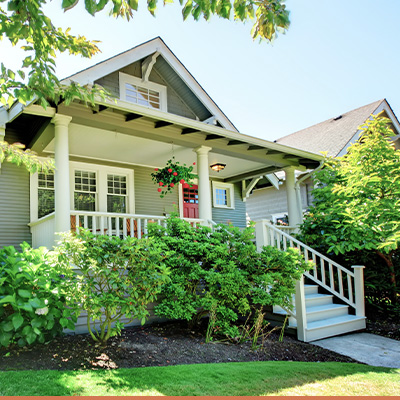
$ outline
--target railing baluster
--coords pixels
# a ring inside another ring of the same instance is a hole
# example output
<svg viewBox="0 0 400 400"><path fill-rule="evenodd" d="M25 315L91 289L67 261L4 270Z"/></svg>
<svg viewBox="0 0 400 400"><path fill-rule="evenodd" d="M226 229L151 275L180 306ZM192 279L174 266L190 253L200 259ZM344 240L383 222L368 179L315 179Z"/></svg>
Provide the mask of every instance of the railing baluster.
<svg viewBox="0 0 400 400"><path fill-rule="evenodd" d="M144 232L146 239L148 235L148 231L147 227L148 223L148 219L146 219L148 218L144 219Z"/></svg>
<svg viewBox="0 0 400 400"><path fill-rule="evenodd" d="M84 229L88 229L88 216L86 215L84 215Z"/></svg>
<svg viewBox="0 0 400 400"><path fill-rule="evenodd" d="M96 216L92 216L92 230L94 235L98 234L97 233L97 225Z"/></svg>
<svg viewBox="0 0 400 400"><path fill-rule="evenodd" d="M113 236L112 229L112 218L110 215L108 218L108 234L110 237Z"/></svg>
<svg viewBox="0 0 400 400"><path fill-rule="evenodd" d="M115 222L116 232L116 236L119 237L120 235L119 219L118 215L116 218L115 216Z"/></svg>
<svg viewBox="0 0 400 400"><path fill-rule="evenodd" d="M122 218L123 228L123 237L126 238L127 236L127 223L128 219L124 217Z"/></svg>
<svg viewBox="0 0 400 400"><path fill-rule="evenodd" d="M347 275L347 281L348 291L348 295L349 301L353 303L354 302L353 299L353 292L351 280L351 277L348 273Z"/></svg>
<svg viewBox="0 0 400 400"><path fill-rule="evenodd" d="M330 288L333 290L335 290L334 276L333 271L333 267L332 263L329 263L329 267L330 283Z"/></svg>
<svg viewBox="0 0 400 400"><path fill-rule="evenodd" d="M287 249L287 238L283 236L283 247L286 252Z"/></svg>
<svg viewBox="0 0 400 400"><path fill-rule="evenodd" d="M339 292L342 297L343 295L343 285L342 274L342 270L340 269L338 269L338 274L339 288Z"/></svg>
<svg viewBox="0 0 400 400"><path fill-rule="evenodd" d="M99 218L100 222L100 233L101 235L105 235L105 225L104 216L100 216Z"/></svg>
<svg viewBox="0 0 400 400"><path fill-rule="evenodd" d="M280 251L281 249L281 236L278 232L277 234L277 246Z"/></svg>
<svg viewBox="0 0 400 400"><path fill-rule="evenodd" d="M312 253L312 258L314 267L313 268L314 276L317 280L318 279L317 266L316 256L315 253Z"/></svg>
<svg viewBox="0 0 400 400"><path fill-rule="evenodd" d="M130 236L133 237L134 237L135 233L134 230L135 226L134 221L136 221L132 218L130 218Z"/></svg>
<svg viewBox="0 0 400 400"><path fill-rule="evenodd" d="M320 259L321 275L321 279L324 285L325 284L326 284L325 268L325 264L323 259L321 257Z"/></svg>
<svg viewBox="0 0 400 400"><path fill-rule="evenodd" d="M137 237L140 239L142 236L141 219L139 217L137 220Z"/></svg>

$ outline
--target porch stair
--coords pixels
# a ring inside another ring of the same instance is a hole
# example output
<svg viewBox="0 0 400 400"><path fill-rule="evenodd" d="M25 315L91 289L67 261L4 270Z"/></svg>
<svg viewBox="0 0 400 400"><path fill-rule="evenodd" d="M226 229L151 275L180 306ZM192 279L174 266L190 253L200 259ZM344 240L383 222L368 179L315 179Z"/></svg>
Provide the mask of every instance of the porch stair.
<svg viewBox="0 0 400 400"><path fill-rule="evenodd" d="M306 316L306 332L307 342L334 336L358 330L365 329L365 318L350 314L349 305L333 303L334 297L333 295L318 293L319 286L311 284L304 284ZM284 316L288 315L288 327L297 329L297 320L291 315L296 313L295 307L291 313L278 306L273 306L273 313L279 315Z"/></svg>
<svg viewBox="0 0 400 400"><path fill-rule="evenodd" d="M295 248L304 256L305 260L312 262L313 267L303 275L296 285L296 292L293 297L292 308L287 310L277 306L273 306L272 317L278 319L288 316L288 326L289 330L296 329L298 339L307 342L365 329L366 325L364 295L363 266L352 266L352 270L344 267L303 243L288 233L288 228L284 231L264 220L256 223L256 242L259 252L266 245L270 245L282 250L290 248Z"/></svg>

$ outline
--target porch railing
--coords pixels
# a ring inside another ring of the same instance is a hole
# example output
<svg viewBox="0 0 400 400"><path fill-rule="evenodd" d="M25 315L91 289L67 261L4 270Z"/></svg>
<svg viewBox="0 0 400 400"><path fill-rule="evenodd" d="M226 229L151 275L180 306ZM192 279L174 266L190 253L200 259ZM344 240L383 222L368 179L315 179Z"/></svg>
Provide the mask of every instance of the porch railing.
<svg viewBox="0 0 400 400"><path fill-rule="evenodd" d="M70 211L70 222L71 230L78 231L80 227L90 230L93 234L123 237L134 237L139 238L146 237L148 233L148 223L155 223L165 226L167 217L163 216L132 214L121 214L97 212L75 211ZM50 249L55 245L55 214L52 213L29 224L31 230L33 247L45 246ZM183 218L193 226L203 224L205 220L189 218Z"/></svg>
<svg viewBox="0 0 400 400"><path fill-rule="evenodd" d="M317 284L354 309L357 316L365 316L364 293L363 266L352 266L353 271L344 267L303 243L287 233L283 231L279 227L272 225L269 221L263 220L256 223L256 241L259 252L263 246L270 245L282 250L290 248L297 248L304 256L305 260L313 262L313 269L305 273L304 277L309 279ZM296 310L296 318L298 322L298 327L307 328L307 322L305 317L304 278L297 285L295 302Z"/></svg>

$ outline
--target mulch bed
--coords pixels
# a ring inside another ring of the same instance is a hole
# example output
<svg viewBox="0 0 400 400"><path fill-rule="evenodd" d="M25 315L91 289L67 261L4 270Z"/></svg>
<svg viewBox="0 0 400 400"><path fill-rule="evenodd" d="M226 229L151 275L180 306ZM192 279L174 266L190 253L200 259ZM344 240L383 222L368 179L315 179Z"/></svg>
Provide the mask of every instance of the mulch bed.
<svg viewBox="0 0 400 400"><path fill-rule="evenodd" d="M204 326L198 331L190 330L184 322L172 322L141 327L131 327L124 330L121 336L111 338L105 347L95 344L88 335L72 335L58 338L47 344L39 344L26 348L0 349L0 370L49 370L108 369L174 365L184 364L232 362L261 361L300 361L323 362L329 361L344 362L358 362L350 358L316 346L298 341L289 335L285 335L282 342L279 341L279 332L273 332L264 343L263 347L253 352L249 343L240 344L222 343L205 343Z"/></svg>

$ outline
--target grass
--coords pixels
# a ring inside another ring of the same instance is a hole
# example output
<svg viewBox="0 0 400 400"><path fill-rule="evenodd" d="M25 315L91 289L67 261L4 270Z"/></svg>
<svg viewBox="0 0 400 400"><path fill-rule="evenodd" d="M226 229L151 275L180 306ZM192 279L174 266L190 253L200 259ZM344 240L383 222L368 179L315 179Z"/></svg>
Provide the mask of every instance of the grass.
<svg viewBox="0 0 400 400"><path fill-rule="evenodd" d="M281 395L323 396L330 395L339 396L350 395L354 396L369 395L379 396L400 394L400 369L392 369L345 363L317 363L277 362L260 362L217 364L205 364L111 370L63 371L0 371L0 396L18 395L31 396L110 395L115 396L138 395L153 396L157 395L180 396L208 395L217 396L225 395L236 396Z"/></svg>

